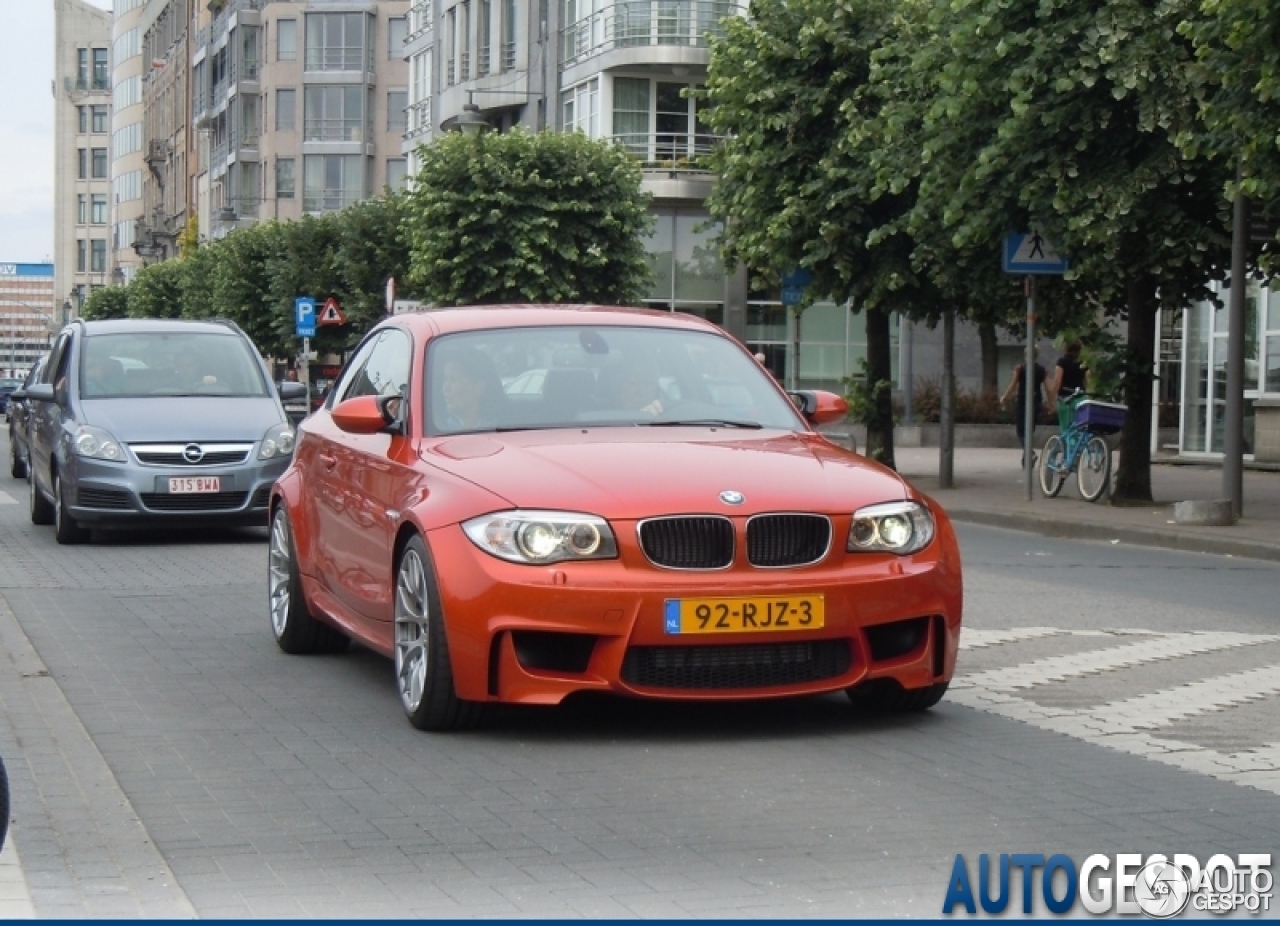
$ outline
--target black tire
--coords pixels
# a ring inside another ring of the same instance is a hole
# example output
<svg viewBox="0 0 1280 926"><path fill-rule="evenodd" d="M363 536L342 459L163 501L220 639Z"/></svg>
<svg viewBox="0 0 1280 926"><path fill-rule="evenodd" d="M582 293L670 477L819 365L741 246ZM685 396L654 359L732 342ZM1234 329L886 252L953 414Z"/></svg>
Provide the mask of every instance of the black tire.
<svg viewBox="0 0 1280 926"><path fill-rule="evenodd" d="M25 456L20 456L14 436L11 431L9 440L10 468L11 476L16 479L26 478L28 470L27 463Z"/></svg>
<svg viewBox="0 0 1280 926"><path fill-rule="evenodd" d="M1060 435L1053 435L1048 438L1041 452L1038 470L1040 486L1045 497L1053 498L1059 494L1066 480L1065 452L1064 444Z"/></svg>
<svg viewBox="0 0 1280 926"><path fill-rule="evenodd" d="M3 849L6 839L11 809L9 784L6 770L2 758L0 758L0 850Z"/></svg>
<svg viewBox="0 0 1280 926"><path fill-rule="evenodd" d="M34 473L29 476L29 499L30 519L33 524L42 525L48 525L54 523L55 513L53 503L48 500L39 489Z"/></svg>
<svg viewBox="0 0 1280 926"><path fill-rule="evenodd" d="M928 710L940 702L949 686L949 681L914 689L904 689L894 680L878 680L848 689L846 693L853 704L860 709L872 712L891 714L921 712Z"/></svg>
<svg viewBox="0 0 1280 926"><path fill-rule="evenodd" d="M67 506L63 488L63 481L60 473L53 473L54 486L54 500L53 504L54 514L55 540L60 544L67 545L84 543L89 541L91 537L91 531L72 518L67 510Z"/></svg>
<svg viewBox="0 0 1280 926"><path fill-rule="evenodd" d="M1111 464L1111 450L1102 435L1093 434L1089 439L1082 450L1077 466L1078 487L1082 498L1093 503L1106 495L1110 486Z"/></svg>
<svg viewBox="0 0 1280 926"><path fill-rule="evenodd" d="M309 611L303 594L289 519L282 503L273 514L270 527L268 563L268 595L269 617L276 642L284 652L295 655L339 653L346 650L350 642L349 638L339 630L315 618Z"/></svg>
<svg viewBox="0 0 1280 926"><path fill-rule="evenodd" d="M456 692L438 587L431 558L421 537L415 536L407 542L395 566L394 656L397 692L410 723L420 730L439 732L462 730L475 725L481 718L484 705L459 698Z"/></svg>

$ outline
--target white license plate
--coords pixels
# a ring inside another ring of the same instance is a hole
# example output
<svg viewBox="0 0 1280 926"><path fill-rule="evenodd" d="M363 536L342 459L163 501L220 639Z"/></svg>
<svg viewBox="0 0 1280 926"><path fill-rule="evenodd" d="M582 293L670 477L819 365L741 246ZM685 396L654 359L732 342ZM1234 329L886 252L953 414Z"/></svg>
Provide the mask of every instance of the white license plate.
<svg viewBox="0 0 1280 926"><path fill-rule="evenodd" d="M169 493L174 494L214 493L220 492L220 477L214 476L202 476L200 477L170 477L169 482Z"/></svg>

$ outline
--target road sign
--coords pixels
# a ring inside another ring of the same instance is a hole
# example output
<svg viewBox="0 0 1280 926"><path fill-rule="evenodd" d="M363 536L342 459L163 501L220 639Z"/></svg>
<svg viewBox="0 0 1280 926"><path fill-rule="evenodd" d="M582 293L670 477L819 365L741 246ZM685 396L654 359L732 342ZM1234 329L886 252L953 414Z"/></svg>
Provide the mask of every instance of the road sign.
<svg viewBox="0 0 1280 926"><path fill-rule="evenodd" d="M423 311L423 303L418 300L396 299L393 305L393 314L400 314L413 313Z"/></svg>
<svg viewBox="0 0 1280 926"><path fill-rule="evenodd" d="M1028 232L1012 232L1005 239L1003 253L1003 270L1008 273L1050 275L1061 275L1069 269L1068 260L1056 252L1051 243L1036 230Z"/></svg>
<svg viewBox="0 0 1280 926"><path fill-rule="evenodd" d="M295 299L295 310L296 336L305 338L314 337L316 333L316 305L314 297L302 296Z"/></svg>
<svg viewBox="0 0 1280 926"><path fill-rule="evenodd" d="M342 325L346 324L346 319L337 302L334 297L328 297L325 302L317 317L316 324L323 326L329 326Z"/></svg>
<svg viewBox="0 0 1280 926"><path fill-rule="evenodd" d="M783 275L781 295L782 301L785 306L793 306L799 304L803 297L804 288L812 281L812 272L804 268L798 268Z"/></svg>

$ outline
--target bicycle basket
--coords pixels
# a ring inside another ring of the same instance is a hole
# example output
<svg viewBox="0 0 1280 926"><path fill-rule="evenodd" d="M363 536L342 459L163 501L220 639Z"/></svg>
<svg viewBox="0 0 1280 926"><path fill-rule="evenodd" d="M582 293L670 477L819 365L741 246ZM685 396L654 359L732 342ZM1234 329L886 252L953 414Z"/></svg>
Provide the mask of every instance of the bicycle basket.
<svg viewBox="0 0 1280 926"><path fill-rule="evenodd" d="M1077 404L1074 415L1074 424L1097 433L1114 433L1123 429L1126 417L1126 407L1122 404L1092 399L1084 399Z"/></svg>

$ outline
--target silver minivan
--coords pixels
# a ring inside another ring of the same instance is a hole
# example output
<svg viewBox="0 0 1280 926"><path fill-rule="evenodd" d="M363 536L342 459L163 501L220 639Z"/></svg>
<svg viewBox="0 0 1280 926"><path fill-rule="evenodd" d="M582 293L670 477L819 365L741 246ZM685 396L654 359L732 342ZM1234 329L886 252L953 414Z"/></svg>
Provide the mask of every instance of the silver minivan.
<svg viewBox="0 0 1280 926"><path fill-rule="evenodd" d="M294 430L282 407L282 398L295 399L289 389L305 390L301 383L273 384L266 364L251 340L233 323L222 321L122 319L72 322L59 334L39 379L24 389L29 408L30 514L34 524L54 524L58 543L86 542L94 527L125 527L156 523L172 525L266 525L270 487L287 466L294 446Z"/></svg>

